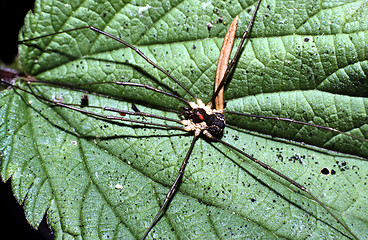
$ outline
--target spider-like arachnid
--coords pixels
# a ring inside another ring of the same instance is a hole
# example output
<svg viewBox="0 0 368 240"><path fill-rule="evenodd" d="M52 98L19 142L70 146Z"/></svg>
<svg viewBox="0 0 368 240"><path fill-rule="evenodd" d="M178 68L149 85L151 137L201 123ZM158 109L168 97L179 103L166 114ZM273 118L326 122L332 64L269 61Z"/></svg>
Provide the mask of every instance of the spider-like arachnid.
<svg viewBox="0 0 368 240"><path fill-rule="evenodd" d="M50 9L66 9L58 19L40 4L34 17L27 17L28 25L24 30L24 38L29 40L22 43L21 48L25 54L21 58L26 70L33 78L27 80L30 84L14 88L27 116L15 117L19 122L11 144L3 140L2 159L23 155L24 160L3 161L2 176L5 180L12 175L15 182L21 186L16 194L21 201L38 202L41 209L25 205L31 224L36 225L46 209L51 227L60 235L141 238L155 224L148 236L154 237L223 238L230 236L258 238L262 236L291 238L322 237L364 238L366 222L361 206L367 201L364 192L364 172L367 154L366 115L367 103L364 92L348 89L351 79L363 81L359 74L365 70L363 49L358 49L356 58L339 43L346 40L357 46L364 40L363 20L354 20L356 29L341 31L337 28L315 27L317 20L338 23L328 11L347 12L343 9L354 9L359 16L359 4L330 5L326 2L319 6L305 4L305 8L296 2L282 8L283 1L272 4L264 1L258 13L252 37L242 52L234 71L227 79L231 80L225 92L226 107L223 113L227 124L223 134L214 138L209 126L198 121L217 114L196 99L211 101L212 83L204 80L213 79L215 58L209 52L218 48L221 41L216 38L223 30L223 14L230 12L228 6L210 8L198 2L183 3L170 9L189 13L178 17L171 29L165 25L166 20L178 14L159 15L158 6L144 5L137 8L135 17L128 21L129 13L136 6L120 5L111 1L95 8L65 4ZM121 43L132 42L151 59L160 60L153 68L131 48L122 48ZM173 199L166 193L174 181L179 186L180 176L184 177L178 193ZM203 24L202 11L216 15L217 25ZM240 19L250 19L251 10L246 3L239 11ZM181 159L189 160L185 173L176 177ZM360 66L362 70L350 75L346 84L337 84L333 81L342 80L344 73L351 73ZM187 146L188 129L195 132L191 146ZM89 98L87 106L79 107L82 97L87 94ZM18 144L17 136L26 136L22 148ZM124 42L108 39L110 31ZM144 22L148 24L140 30L136 26ZM292 25L283 19L296 19ZM248 160L265 162L261 166ZM6 111L10 117L17 111ZM172 120L178 124L174 126L167 124ZM170 201L167 210L161 207ZM199 20L194 22L193 11ZM263 168L279 169L272 172ZM181 112L182 107L192 107ZM28 150L17 155L23 148ZM342 193L345 188L350 194ZM294 30L289 26L299 26Z"/></svg>

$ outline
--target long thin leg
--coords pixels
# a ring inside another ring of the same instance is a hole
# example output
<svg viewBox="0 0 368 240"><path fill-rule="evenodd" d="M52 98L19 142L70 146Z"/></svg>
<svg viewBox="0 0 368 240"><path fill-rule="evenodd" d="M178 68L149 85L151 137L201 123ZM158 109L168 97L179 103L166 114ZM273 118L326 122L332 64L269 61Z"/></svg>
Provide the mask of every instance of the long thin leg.
<svg viewBox="0 0 368 240"><path fill-rule="evenodd" d="M238 115L243 116L256 118L261 119L267 119L281 121L293 123L298 124L315 127L321 129L323 129L329 131L334 132L348 136L364 142L368 142L368 140L350 134L330 127L327 127L311 123L299 121L287 118L277 117L267 116L257 115L242 113L235 112L229 111L224 111L224 113Z"/></svg>
<svg viewBox="0 0 368 240"><path fill-rule="evenodd" d="M308 189L297 182L291 179L280 172L274 169L273 168L257 159L241 150L230 144L219 139L214 137L209 137L212 139L218 142L219 142L227 147L232 149L237 152L248 158L259 165L268 170L274 173L280 177L287 181L299 189L303 191L309 195L314 200L327 212L343 226L354 238L358 240L357 236L354 233L334 214L316 197L311 193Z"/></svg>
<svg viewBox="0 0 368 240"><path fill-rule="evenodd" d="M78 86L84 86L106 84L111 83L119 85L125 85L145 88L154 91L173 97L177 98L182 101L189 105L189 101L186 100L180 97L153 87L149 85L136 83L124 82L109 82L97 83L77 84L52 82L36 81L33 79L23 79L28 84L40 84L40 83L49 85L54 86L60 86L65 88L67 86L72 88ZM178 123L182 124L180 120L168 118L152 114L145 113L138 111L132 112L124 110L108 107L90 106L86 106L86 108L90 108L101 109L105 111L118 112L116 113L127 115L134 115L159 119ZM16 86L12 85L10 81L6 79L1 79L0 84L2 84L23 90ZM77 107L81 105L77 104L74 104L62 103L70 106L75 106ZM32 90L33 95L38 96L44 100L44 98L37 94ZM50 100L49 102L55 102ZM100 96L102 95L96 94ZM16 76L19 77L21 76Z"/></svg>
<svg viewBox="0 0 368 240"><path fill-rule="evenodd" d="M149 227L146 231L142 239L143 240L144 240L152 229L156 224L158 220L165 210L170 200L173 196L175 193L184 173L185 168L187 164L193 149L196 141L198 139L198 135L195 135L191 143L190 147L182 164L179 170L179 173L171 188L167 194L163 204Z"/></svg>
<svg viewBox="0 0 368 240"><path fill-rule="evenodd" d="M180 120L168 118L152 114L142 112L138 111L132 112L115 108L108 107L92 106L85 106L85 108L89 108L100 109L106 111L115 112L120 114L124 116L125 115L133 115L146 117L159 119L174 122L181 124L182 124ZM38 81L36 82L32 81L25 81L28 83L45 83L49 85L52 85L66 87L59 83L42 82ZM89 85L94 85L92 84L69 84L71 83L65 85L70 86L76 87L74 86ZM79 104L63 103L61 103L69 106L73 106L77 107L81 106ZM31 89L31 91L34 95L43 99L45 98L38 95ZM145 85L143 84L138 84L140 88L141 87L145 87ZM147 86L152 88L161 92L161 90L157 89L154 88L148 85ZM137 86L133 82L131 86ZM117 83L115 82L103 82L106 83ZM97 84L103 84L101 83L94 83ZM188 103L185 99L184 102ZM127 85L131 85L129 83L129 81ZM118 82L121 83L126 83L124 82ZM50 101L54 103L55 102L50 100ZM168 93L166 93L170 95L172 94ZM0 80L1 84L2 80Z"/></svg>
<svg viewBox="0 0 368 240"><path fill-rule="evenodd" d="M167 121L175 122L179 124L182 124L182 121L180 120L164 117L157 115L147 113L139 111L133 112L118 109L109 107L103 107L93 106L89 106L89 107L101 109L105 111L118 112L116 113L123 114L140 116L144 117L153 118L159 119Z"/></svg>
<svg viewBox="0 0 368 240"><path fill-rule="evenodd" d="M142 88L153 91L172 97L176 98L181 101L184 102L189 105L189 101L181 97L176 95L156 88L146 84L135 83L129 82L112 81L108 82L88 83L82 84L65 83L57 82L52 82L33 80L29 80L28 83L37 84L41 83L44 84L56 86L60 86L65 88L67 86L71 88L79 87L84 86L98 85L107 84L113 84L120 85L137 87Z"/></svg>
<svg viewBox="0 0 368 240"><path fill-rule="evenodd" d="M1 80L0 81L0 82L12 87L13 87L14 91L16 89L25 92L34 96L38 98L39 100L47 102L56 105L54 106L58 106L66 108L82 113L99 118L104 119L111 120L122 121L141 124L146 125L160 127L164 127L164 128L181 130L185 131L184 127L180 126L176 126L157 123L153 123L149 122L126 118L114 116L104 115L92 112L82 109L79 108L72 105L63 103L61 102L53 101L36 94L32 89L28 90L22 88L18 86L10 84L11 83ZM135 113L131 115L140 115L139 113ZM155 116L156 115L152 115L151 117Z"/></svg>
<svg viewBox="0 0 368 240"><path fill-rule="evenodd" d="M241 50L247 36L249 32L252 27L257 11L258 11L261 0L258 0L258 1L252 15L249 23L246 30L243 35L241 41L233 58L227 67L222 79L216 90L213 95L210 102L213 102L216 97L219 93L225 84L226 81L225 81L231 70L237 61L240 55Z"/></svg>
<svg viewBox="0 0 368 240"><path fill-rule="evenodd" d="M17 42L21 44L22 44L26 42L33 41L42 38L52 36L63 33L66 33L78 30L89 29L112 39L128 47L134 51L144 59L155 68L159 70L176 83L189 94L195 99L197 99L188 89L166 71L159 66L151 60L142 52L137 48L130 44L112 35L92 26L84 26L86 27L81 27L63 31L58 32L45 35L34 38L24 40Z"/></svg>
<svg viewBox="0 0 368 240"><path fill-rule="evenodd" d="M180 120L164 117L157 115L147 113L143 112L132 112L115 108L108 107L92 106L86 106L83 108L89 108L100 109L104 111L116 112L117 113L121 114L122 116L129 115L141 116L143 117L154 118L163 120L168 121L175 122L179 124L182 124L182 121ZM72 106L76 107L80 107L81 105L80 104L62 103L63 104L62 107L64 107L64 105ZM55 101L50 101L55 104ZM55 105L58 106L62 106L60 105ZM115 119L118 120L122 120L120 119ZM36 96L39 97L39 95Z"/></svg>

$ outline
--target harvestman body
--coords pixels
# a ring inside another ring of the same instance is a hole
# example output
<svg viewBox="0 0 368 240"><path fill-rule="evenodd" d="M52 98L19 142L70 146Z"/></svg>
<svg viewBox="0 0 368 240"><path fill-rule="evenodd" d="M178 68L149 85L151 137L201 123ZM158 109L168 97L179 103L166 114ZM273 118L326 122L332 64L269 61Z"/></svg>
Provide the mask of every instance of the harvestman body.
<svg viewBox="0 0 368 240"><path fill-rule="evenodd" d="M109 34L91 26L77 28L22 41L22 43L35 40L40 38L87 28L104 35L117 41L132 49L142 57L149 63L170 78L190 94L195 100L195 102L190 102L178 96L147 85L124 82L111 82L115 84L140 87L176 98L188 104L190 108L184 111L185 120L178 121L150 114L147 114L139 111L131 112L105 107L96 107L107 111L111 111L125 114L136 115L161 119L176 122L184 125L184 127L179 127L160 124L148 123L143 121L127 119L120 117L107 116L87 111L72 105L53 101L40 96L36 96L41 100L47 102L93 116L115 120L119 120L165 127L172 129L178 129L186 131L194 131L194 136L191 145L183 162L178 175L167 195L165 200L150 226L145 233L142 239L145 239L165 211L176 190L179 185L195 143L199 137L204 136L213 141L218 142L248 158L268 170L269 170L306 193L321 206L347 230L354 238L358 239L344 223L336 216L320 201L310 192L303 186L245 152L225 142L220 139L225 127L225 118L223 114L223 92L225 81L231 70L234 66L239 56L246 37L252 26L255 16L260 4L261 0L259 0L256 6L247 29L244 34L233 59L228 65L230 55L235 36L237 21L236 17L227 34L222 48L217 71L214 92L212 99L207 105L197 98L177 80L164 70L155 64L138 49L131 45ZM364 141L366 140L351 135L338 130L308 123L299 122L289 119L285 119L273 117L268 118L272 119L291 122L308 125L323 129L344 134L351 137ZM35 92L23 89L21 90L33 94ZM85 107L94 107L87 104ZM215 110L211 107L215 104ZM261 116L263 119L268 117ZM20 88L13 86L15 88Z"/></svg>

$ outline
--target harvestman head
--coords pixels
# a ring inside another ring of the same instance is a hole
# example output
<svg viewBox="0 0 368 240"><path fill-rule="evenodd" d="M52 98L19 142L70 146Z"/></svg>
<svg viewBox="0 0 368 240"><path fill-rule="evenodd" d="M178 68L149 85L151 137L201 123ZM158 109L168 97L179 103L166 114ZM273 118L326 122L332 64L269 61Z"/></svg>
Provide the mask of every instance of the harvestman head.
<svg viewBox="0 0 368 240"><path fill-rule="evenodd" d="M174 94L166 92L148 85L126 82L103 82L127 86L133 86L145 89L176 98L187 104L191 108L184 110L185 120L176 120L150 114L144 113L133 107L134 112L127 111L106 107L95 107L107 111L116 112L123 116L127 114L161 119L178 123L185 126L172 126L164 124L150 123L139 120L134 120L121 117L103 115L79 108L74 105L50 100L46 98L39 96L32 89L28 90L23 89L21 90L38 96L40 100L96 117L112 120L125 121L147 125L163 127L170 129L177 129L194 133L194 136L177 176L157 214L146 231L142 239L146 238L164 213L171 199L173 198L183 176L184 171L196 142L199 137L204 136L212 141L218 142L246 157L292 184L300 190L306 193L315 201L352 235L354 238L358 239L344 223L328 208L305 187L264 163L234 146L220 139L225 127L225 120L224 113L235 114L254 117L265 118L307 125L343 134L364 141L365 139L359 138L335 129L285 118L270 117L242 114L231 112L225 112L223 102L223 92L227 77L231 71L240 55L244 43L251 28L261 1L259 0L257 3L249 24L243 36L233 59L228 64L235 35L238 17L235 18L225 38L219 59L218 68L216 74L214 93L209 103L205 104L199 99L177 80L164 70L152 61L138 49L122 40L98 29L92 26L82 27L42 36L35 38L22 41L22 43L53 35L84 29L89 29L119 42L130 48L152 65L184 89L195 100L192 102L188 101ZM88 105L88 95L83 95L83 99L87 102L82 107L94 107ZM16 90L20 88L13 86ZM58 85L56 82L52 84ZM214 110L211 106L215 106Z"/></svg>

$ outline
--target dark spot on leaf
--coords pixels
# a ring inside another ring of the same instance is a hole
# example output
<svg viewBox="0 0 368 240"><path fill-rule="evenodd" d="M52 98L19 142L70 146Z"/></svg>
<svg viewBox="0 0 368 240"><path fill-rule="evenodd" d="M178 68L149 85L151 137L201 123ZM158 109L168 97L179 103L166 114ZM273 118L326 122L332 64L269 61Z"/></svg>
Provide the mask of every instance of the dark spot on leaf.
<svg viewBox="0 0 368 240"><path fill-rule="evenodd" d="M80 102L81 106L81 107L85 107L89 105L89 96L87 94L83 94L81 97L81 104Z"/></svg>
<svg viewBox="0 0 368 240"><path fill-rule="evenodd" d="M330 170L326 167L324 167L319 171L324 175L329 175L330 174Z"/></svg>

